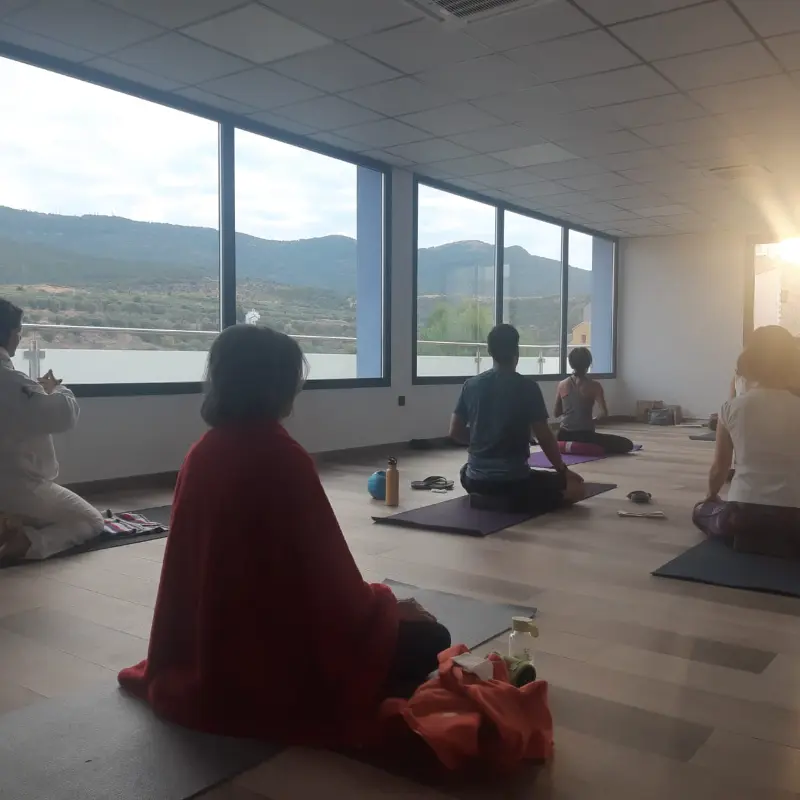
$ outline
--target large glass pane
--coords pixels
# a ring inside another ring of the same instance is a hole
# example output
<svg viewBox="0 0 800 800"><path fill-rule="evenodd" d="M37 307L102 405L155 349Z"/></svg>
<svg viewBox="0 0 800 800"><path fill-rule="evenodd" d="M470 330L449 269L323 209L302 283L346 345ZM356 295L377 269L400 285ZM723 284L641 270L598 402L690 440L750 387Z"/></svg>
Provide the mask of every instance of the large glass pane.
<svg viewBox="0 0 800 800"><path fill-rule="evenodd" d="M0 57L0 257L0 294L25 309L25 338L14 361L17 367L36 377L50 369L69 384L201 381L208 347L219 328L218 157L218 127L215 123L132 97Z"/></svg>
<svg viewBox="0 0 800 800"><path fill-rule="evenodd" d="M383 353L383 174L238 129L235 142L236 164L236 197L237 317L240 322L265 324L297 337L307 356L310 368L309 379L372 379L384 376Z"/></svg>
<svg viewBox="0 0 800 800"><path fill-rule="evenodd" d="M571 230L569 234L569 285L567 330L568 336L568 350L578 346L590 347L593 358L592 371L596 373L612 373L614 369L614 242L607 239Z"/></svg>
<svg viewBox="0 0 800 800"><path fill-rule="evenodd" d="M476 374L490 366L485 344L486 337L494 323L495 309L496 210L493 206L419 184L417 286L417 376L425 377L460 376Z"/></svg>
<svg viewBox="0 0 800 800"><path fill-rule="evenodd" d="M561 314L561 294L562 271L561 266L562 230L560 226L507 211L504 217L504 268L503 295L504 321L513 325L520 331L521 353L519 372L532 375L556 375L560 373Z"/></svg>

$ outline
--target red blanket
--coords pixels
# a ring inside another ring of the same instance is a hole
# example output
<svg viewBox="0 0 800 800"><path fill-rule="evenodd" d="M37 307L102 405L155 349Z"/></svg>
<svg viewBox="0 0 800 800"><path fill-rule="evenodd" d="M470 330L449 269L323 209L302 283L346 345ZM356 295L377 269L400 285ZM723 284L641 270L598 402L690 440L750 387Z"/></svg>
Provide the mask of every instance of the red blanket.
<svg viewBox="0 0 800 800"><path fill-rule="evenodd" d="M218 734L258 737L288 743L335 746L358 744L371 735L397 638L397 602L387 586L365 584L349 550L309 455L276 423L209 431L190 451L179 475L147 659L119 674L120 685L150 703L157 714L185 726Z"/></svg>

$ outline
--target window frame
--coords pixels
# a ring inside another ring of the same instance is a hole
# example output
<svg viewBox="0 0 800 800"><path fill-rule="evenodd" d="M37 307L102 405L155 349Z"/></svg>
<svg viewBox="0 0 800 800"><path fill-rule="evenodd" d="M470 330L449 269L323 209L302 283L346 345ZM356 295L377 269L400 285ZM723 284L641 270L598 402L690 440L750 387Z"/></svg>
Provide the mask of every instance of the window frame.
<svg viewBox="0 0 800 800"><path fill-rule="evenodd" d="M418 269L419 237L419 185L494 207L496 213L495 256L495 325L503 321L504 302L503 289L503 271L505 240L505 213L510 212L534 220L556 225L561 229L562 242L561 251L561 298L560 369L558 374L532 376L538 381L553 381L562 380L569 374L567 369L568 332L566 323L569 299L569 232L573 230L611 242L613 246L612 329L612 372L592 373L597 379L612 379L617 377L617 336L619 263L620 249L618 237L532 211L522 207L450 185L446 182L429 178L415 174L413 183L412 244L412 298L413 302L411 338L412 342L412 385L458 385L474 375L452 376L418 376Z"/></svg>
<svg viewBox="0 0 800 800"><path fill-rule="evenodd" d="M242 130L360 167L371 169L382 175L382 349L383 375L377 378L324 379L307 381L303 390L347 389L391 386L391 224L392 169L390 165L260 123L245 116L225 111L120 77L104 73L84 64L75 63L0 40L0 56L11 60L156 104L216 123L218 127L218 194L220 210L218 228L219 241L220 331L235 323L236 302L235 239L235 170L234 142L235 130ZM201 394L204 387L203 381L189 382L143 382L104 384L69 384L76 396L86 398Z"/></svg>

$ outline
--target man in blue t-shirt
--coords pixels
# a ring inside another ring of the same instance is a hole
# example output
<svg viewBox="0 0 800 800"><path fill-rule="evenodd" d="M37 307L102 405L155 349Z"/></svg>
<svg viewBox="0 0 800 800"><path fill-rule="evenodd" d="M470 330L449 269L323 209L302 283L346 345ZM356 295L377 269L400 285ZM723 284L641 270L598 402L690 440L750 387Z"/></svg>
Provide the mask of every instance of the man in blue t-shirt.
<svg viewBox="0 0 800 800"><path fill-rule="evenodd" d="M507 494L536 509L581 500L584 495L583 479L564 465L556 439L548 424L548 412L538 383L516 372L519 356L519 333L512 325L500 324L491 331L487 341L489 353L493 360L493 368L466 381L451 421L450 435L454 440L469 444L468 461L461 473L462 484L468 492L480 494ZM531 470L528 464L531 434L536 439L556 471Z"/></svg>

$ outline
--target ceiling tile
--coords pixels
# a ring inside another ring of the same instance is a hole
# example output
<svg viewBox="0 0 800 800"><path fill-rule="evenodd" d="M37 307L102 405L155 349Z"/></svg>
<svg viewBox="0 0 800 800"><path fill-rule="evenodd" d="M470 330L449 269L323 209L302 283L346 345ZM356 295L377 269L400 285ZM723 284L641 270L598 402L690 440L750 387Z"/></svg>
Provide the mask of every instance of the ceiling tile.
<svg viewBox="0 0 800 800"><path fill-rule="evenodd" d="M446 96L422 84L414 78L405 77L383 83L359 88L342 94L343 97L387 116L399 116L444 105L451 101Z"/></svg>
<svg viewBox="0 0 800 800"><path fill-rule="evenodd" d="M499 124L500 120L484 111L468 103L456 103L450 105L402 116L400 120L414 126L438 136L446 136L494 127Z"/></svg>
<svg viewBox="0 0 800 800"><path fill-rule="evenodd" d="M283 17L258 4L252 3L241 8L216 17L210 20L184 28L182 32L193 38L256 63L264 64L324 46L329 40L315 32Z"/></svg>
<svg viewBox="0 0 800 800"><path fill-rule="evenodd" d="M542 114L558 114L576 110L576 104L571 98L550 84L533 87L527 91L504 94L499 94L492 97L481 98L474 101L475 105L508 122L525 122L534 121Z"/></svg>
<svg viewBox="0 0 800 800"><path fill-rule="evenodd" d="M430 139L424 141L405 144L388 148L388 152L417 163L431 163L474 155L470 150L445 139Z"/></svg>
<svg viewBox="0 0 800 800"><path fill-rule="evenodd" d="M792 70L800 69L800 33L794 33L786 35L779 36L766 40L766 43L785 68Z"/></svg>
<svg viewBox="0 0 800 800"><path fill-rule="evenodd" d="M326 132L314 133L308 137L312 140L329 146L352 152L358 152L363 150L364 146L360 144L334 133Z"/></svg>
<svg viewBox="0 0 800 800"><path fill-rule="evenodd" d="M657 146L663 146L698 140L721 138L725 136L726 130L717 120L709 116L700 118L637 128L635 132L641 138Z"/></svg>
<svg viewBox="0 0 800 800"><path fill-rule="evenodd" d="M134 81L141 84L165 91L172 91L181 87L182 83L155 74L146 70L120 62L108 57L99 57L87 62L87 65L108 74ZM0 29L0 39L3 33Z"/></svg>
<svg viewBox="0 0 800 800"><path fill-rule="evenodd" d="M313 128L287 119L270 111L262 111L248 115L251 119L282 131L300 135L307 135L314 132ZM185 90L185 93L197 91L194 88Z"/></svg>
<svg viewBox="0 0 800 800"><path fill-rule="evenodd" d="M601 165L592 160L576 158L571 160L548 164L544 164L534 167L532 171L541 178L549 180L553 180L560 181L565 178L570 178L585 175L596 174L609 171Z"/></svg>
<svg viewBox="0 0 800 800"><path fill-rule="evenodd" d="M160 34L162 29L142 20L90 0L37 0L5 18L9 24L58 41L99 54L106 54Z"/></svg>
<svg viewBox="0 0 800 800"><path fill-rule="evenodd" d="M692 91L690 96L713 113L725 113L745 109L766 106L783 107L781 106L795 107L800 100L797 87L786 74L751 80L720 86L709 87Z"/></svg>
<svg viewBox="0 0 800 800"><path fill-rule="evenodd" d="M753 154L751 149L741 139L731 138L724 138L690 142L669 146L663 149L672 158L690 166L700 166L709 167L719 165L749 163Z"/></svg>
<svg viewBox="0 0 800 800"><path fill-rule="evenodd" d="M253 68L248 70L199 84L200 88L252 106L259 110L268 110L311 99L320 95L319 91L274 73L264 68Z"/></svg>
<svg viewBox="0 0 800 800"><path fill-rule="evenodd" d="M101 0L106 4L128 13L142 18L167 28L176 28L202 20L242 5L242 0L170 0L166 2L162 0Z"/></svg>
<svg viewBox="0 0 800 800"><path fill-rule="evenodd" d="M771 36L792 31L800 31L800 4L795 0L734 0L734 2L761 36Z"/></svg>
<svg viewBox="0 0 800 800"><path fill-rule="evenodd" d="M619 223L618 227L627 233L636 236L647 236L670 235L674 233L673 229L663 225L658 224L650 220L631 220L633 221Z"/></svg>
<svg viewBox="0 0 800 800"><path fill-rule="evenodd" d="M598 135L584 136L572 139L560 140L560 144L569 151L581 157L592 157L649 148L648 143L629 131L617 131Z"/></svg>
<svg viewBox="0 0 800 800"><path fill-rule="evenodd" d="M651 205L666 204L669 202L669 198L656 194L650 187L639 184L628 184L614 187L609 187L602 190L591 190L587 192L592 196L603 195L595 199L601 199L613 202L621 207L628 209L637 205L642 205L641 197L647 197L654 198L646 203ZM634 206L629 206L632 202Z"/></svg>
<svg viewBox="0 0 800 800"><path fill-rule="evenodd" d="M741 136L757 133L770 133L783 134L788 133L794 135L800 134L800 108L784 108L778 109L751 109L718 115L716 118L725 129L736 135Z"/></svg>
<svg viewBox="0 0 800 800"><path fill-rule="evenodd" d="M358 49L402 71L412 73L421 72L447 63L463 61L489 54L486 47L459 30L448 27L428 19L424 19L404 26L354 39L351 44Z"/></svg>
<svg viewBox="0 0 800 800"><path fill-rule="evenodd" d="M501 51L524 45L553 39L595 27L593 22L565 0L555 0L537 7L471 23L469 27L470 35L496 50Z"/></svg>
<svg viewBox="0 0 800 800"><path fill-rule="evenodd" d="M610 72L578 78L558 83L556 87L571 97L583 108L593 108L672 93L675 89L649 66L641 65Z"/></svg>
<svg viewBox="0 0 800 800"><path fill-rule="evenodd" d="M530 88L540 82L528 69L514 63L503 55L493 54L475 59L441 66L419 74L417 78L437 89L462 99L469 100L496 94L500 86L505 93L520 91Z"/></svg>
<svg viewBox="0 0 800 800"><path fill-rule="evenodd" d="M640 208L651 208L670 205L671 201L667 196L658 194L648 190L648 189L640 184L631 184L640 190L640 194L629 198L620 198L613 200L614 204L624 209L636 212Z"/></svg>
<svg viewBox="0 0 800 800"><path fill-rule="evenodd" d="M563 193L565 188L563 185L554 182L542 180L520 186L513 187L513 193L521 197L542 198Z"/></svg>
<svg viewBox="0 0 800 800"><path fill-rule="evenodd" d="M632 220L637 220L638 216L632 212L618 208L615 204L593 201L588 203L568 207L571 212L576 213L584 219L591 223L608 222L621 223Z"/></svg>
<svg viewBox="0 0 800 800"><path fill-rule="evenodd" d="M0 41L18 45L39 52L76 62L83 62L96 57L96 54L84 49L71 46L58 41L23 30L4 23L0 23Z"/></svg>
<svg viewBox="0 0 800 800"><path fill-rule="evenodd" d="M595 160L603 164L607 169L614 171L649 166L662 166L672 163L671 157L661 149L649 148L598 157Z"/></svg>
<svg viewBox="0 0 800 800"><path fill-rule="evenodd" d="M577 158L576 154L571 153L555 144L547 142L541 144L501 151L494 154L497 158L514 166L523 167L571 160Z"/></svg>
<svg viewBox="0 0 800 800"><path fill-rule="evenodd" d="M593 175L588 175L571 178L562 179L561 183L568 188L579 191L597 190L629 184L630 182L621 176L614 173L601 173Z"/></svg>
<svg viewBox="0 0 800 800"><path fill-rule="evenodd" d="M348 39L414 21L421 18L422 14L410 6L397 0L259 0L265 5L292 19L335 39Z"/></svg>
<svg viewBox="0 0 800 800"><path fill-rule="evenodd" d="M424 140L430 138L429 134L404 123L391 119L387 119L368 123L344 129L338 132L343 136L376 148L384 148L407 143Z"/></svg>
<svg viewBox="0 0 800 800"><path fill-rule="evenodd" d="M542 143L542 138L537 136L527 129L516 125L502 125L483 130L453 135L448 137L454 142L473 151L481 153L487 153L522 147L529 145Z"/></svg>
<svg viewBox="0 0 800 800"><path fill-rule="evenodd" d="M665 167L661 166L636 168L628 170L622 170L618 173L635 183L652 184L661 185L669 180L679 184L687 175L687 169L680 165Z"/></svg>
<svg viewBox="0 0 800 800"><path fill-rule="evenodd" d="M669 205L656 207L647 207L637 209L637 213L641 216L647 217L681 215L689 213L690 209L680 204Z"/></svg>
<svg viewBox="0 0 800 800"><path fill-rule="evenodd" d="M593 202L589 196L579 192L573 191L567 191L557 194L551 194L542 199L543 203L554 208L560 208L580 206Z"/></svg>
<svg viewBox="0 0 800 800"><path fill-rule="evenodd" d="M188 88L178 90L176 94L191 100L219 109L232 113L247 115L252 114L258 110L255 107L229 99L213 93L194 87L186 87Z"/></svg>
<svg viewBox="0 0 800 800"><path fill-rule="evenodd" d="M536 176L529 170L523 169L514 169L474 176L474 180L485 186L495 188L510 189L517 186L528 184L537 180ZM563 191L563 188L558 190Z"/></svg>
<svg viewBox="0 0 800 800"><path fill-rule="evenodd" d="M552 82L615 69L639 63L639 59L606 32L599 30L594 30L545 43L541 43L512 50L507 53L510 59L532 70L542 81Z"/></svg>
<svg viewBox="0 0 800 800"><path fill-rule="evenodd" d="M604 25L608 25L627 20L665 12L694 4L700 0L576 0L578 5Z"/></svg>
<svg viewBox="0 0 800 800"><path fill-rule="evenodd" d="M433 165L433 166L450 175L465 177L488 174L494 172L499 172L508 169L508 164L491 157L482 155L473 156L439 162Z"/></svg>
<svg viewBox="0 0 800 800"><path fill-rule="evenodd" d="M270 66L274 71L329 92L341 92L400 77L398 72L343 44L333 44L280 61Z"/></svg>
<svg viewBox="0 0 800 800"><path fill-rule="evenodd" d="M754 39L753 34L726 2L715 0L715 2L694 6L647 18L614 26L611 31L641 56L648 60L661 59L738 43Z"/></svg>
<svg viewBox="0 0 800 800"><path fill-rule="evenodd" d="M704 116L708 113L700 105L680 94L671 94L657 97L619 104L605 107L602 111L612 116L623 126L630 128Z"/></svg>
<svg viewBox="0 0 800 800"><path fill-rule="evenodd" d="M186 84L198 83L252 67L250 63L209 47L179 34L170 33L125 49L114 54L115 59L145 69Z"/></svg>
<svg viewBox="0 0 800 800"><path fill-rule="evenodd" d="M323 96L291 105L281 106L276 112L287 118L310 126L319 131L329 131L350 126L357 125L379 119L376 113L338 97L330 96Z"/></svg>
<svg viewBox="0 0 800 800"><path fill-rule="evenodd" d="M768 50L758 42L748 42L743 44L730 46L656 62L652 65L681 89L691 89L772 75L780 72L780 67Z"/></svg>
<svg viewBox="0 0 800 800"><path fill-rule="evenodd" d="M362 155L393 166L401 168L410 168L414 166L414 162L383 150L369 150L362 153Z"/></svg>

